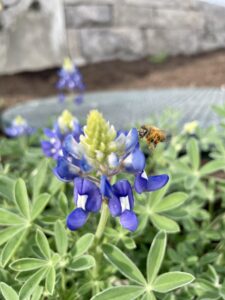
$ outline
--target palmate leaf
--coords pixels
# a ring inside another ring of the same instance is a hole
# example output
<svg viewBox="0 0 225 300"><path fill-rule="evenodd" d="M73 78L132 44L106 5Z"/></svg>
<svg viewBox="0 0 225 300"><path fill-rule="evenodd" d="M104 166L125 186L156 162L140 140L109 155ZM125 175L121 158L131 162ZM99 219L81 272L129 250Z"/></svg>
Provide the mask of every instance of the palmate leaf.
<svg viewBox="0 0 225 300"><path fill-rule="evenodd" d="M5 209L0 208L0 225L4 226L15 225L23 224L27 221L25 219Z"/></svg>
<svg viewBox="0 0 225 300"><path fill-rule="evenodd" d="M18 233L25 230L27 228L24 225L20 226L17 225L16 227L15 225L1 230L0 231L0 245L4 244L6 242Z"/></svg>
<svg viewBox="0 0 225 300"><path fill-rule="evenodd" d="M167 241L167 237L165 232L159 232L154 239L152 243L148 254L147 261L147 278L149 283L152 283L155 279L160 269L162 262L164 258L166 247Z"/></svg>
<svg viewBox="0 0 225 300"><path fill-rule="evenodd" d="M142 295L145 291L146 290L142 287L138 286L123 286L119 287L113 287L105 290L92 298L91 300L132 300L136 299Z"/></svg>
<svg viewBox="0 0 225 300"><path fill-rule="evenodd" d="M33 220L37 218L41 213L44 209L48 203L50 199L51 196L49 194L45 193L40 195L35 199L35 200L31 210L31 220Z"/></svg>
<svg viewBox="0 0 225 300"><path fill-rule="evenodd" d="M31 276L29 278L24 284L21 289L19 295L21 299L25 299L29 298L41 281L46 275L48 271L48 268L41 268L35 273Z"/></svg>
<svg viewBox="0 0 225 300"><path fill-rule="evenodd" d="M71 255L75 257L78 257L82 255L88 251L88 250L91 246L94 240L94 235L90 233L88 233L82 236L82 237L78 239L75 245L71 251Z"/></svg>
<svg viewBox="0 0 225 300"><path fill-rule="evenodd" d="M215 172L220 170L224 170L225 168L225 160L221 160L217 159L219 160L214 160L209 162L203 166L200 170L200 176L203 176L214 173Z"/></svg>
<svg viewBox="0 0 225 300"><path fill-rule="evenodd" d="M68 245L68 240L66 231L65 227L62 223L62 222L58 220L55 224L54 228L55 238L55 239L57 250L61 255L65 255L67 251Z"/></svg>
<svg viewBox="0 0 225 300"><path fill-rule="evenodd" d="M156 299L155 295L151 292L149 293L145 293L141 299L142 300L156 300Z"/></svg>
<svg viewBox="0 0 225 300"><path fill-rule="evenodd" d="M37 167L37 169L33 171L36 173L32 178L33 194L33 200L35 201L40 192L43 185L46 180L46 175L48 167L48 158L47 160L46 158L42 160Z"/></svg>
<svg viewBox="0 0 225 300"><path fill-rule="evenodd" d="M194 280L194 278L191 274L182 272L168 272L170 273L165 273L156 278L156 279L153 283L153 290L160 293L166 293L173 290L181 287L186 285L190 283Z"/></svg>
<svg viewBox="0 0 225 300"><path fill-rule="evenodd" d="M137 284L145 285L146 281L143 275L139 269L136 266L120 249L113 245L109 244L106 244L102 246L105 257L126 277L132 281L139 283Z"/></svg>
<svg viewBox="0 0 225 300"><path fill-rule="evenodd" d="M40 250L44 257L47 257L45 258L50 259L51 257L51 250L49 246L48 240L47 239L43 232L39 230L37 230L36 235L36 242Z"/></svg>
<svg viewBox="0 0 225 300"><path fill-rule="evenodd" d="M48 261L40 259L34 258L21 258L23 259L19 259L10 264L10 268L16 271L21 272L28 271L32 270L39 269L44 266L47 265Z"/></svg>
<svg viewBox="0 0 225 300"><path fill-rule="evenodd" d="M0 286L1 292L5 300L19 300L19 296L18 295L13 288L6 284L2 282L1 281Z"/></svg>
<svg viewBox="0 0 225 300"><path fill-rule="evenodd" d="M25 183L21 178L17 180L15 186L15 202L20 212L26 219L30 219L30 215L29 200Z"/></svg>
<svg viewBox="0 0 225 300"><path fill-rule="evenodd" d="M6 176L2 175L0 175L0 195L10 201L13 201L14 195L13 190L14 192L15 181L12 179Z"/></svg>
<svg viewBox="0 0 225 300"><path fill-rule="evenodd" d="M41 286L37 286L34 290L34 292L32 294L31 300L40 300L43 294L43 289L45 289Z"/></svg>
<svg viewBox="0 0 225 300"><path fill-rule="evenodd" d="M154 225L154 226L160 230L164 230L169 233L175 233L180 231L179 225L173 220L161 215L157 214L152 214L151 216L151 220Z"/></svg>
<svg viewBox="0 0 225 300"><path fill-rule="evenodd" d="M28 230L27 228L22 231L22 232L20 231L9 240L2 250L1 257L1 262L4 268L6 265L19 247L27 234Z"/></svg>
<svg viewBox="0 0 225 300"><path fill-rule="evenodd" d="M54 291L55 284L56 278L56 272L54 267L52 266L51 266L48 271L46 277L45 285L46 289L50 295L53 295Z"/></svg>
<svg viewBox="0 0 225 300"><path fill-rule="evenodd" d="M187 200L188 196L186 193L180 192L176 192L169 195L162 199L162 201L157 204L154 208L154 212L159 213L159 212L163 212L171 210L180 206Z"/></svg>
<svg viewBox="0 0 225 300"><path fill-rule="evenodd" d="M200 152L197 140L194 138L192 138L188 141L187 146L187 153L190 159L191 163L192 166L194 170L198 170L200 165Z"/></svg>
<svg viewBox="0 0 225 300"><path fill-rule="evenodd" d="M75 258L69 266L69 269L75 271L83 271L91 268L95 266L95 260L93 256L89 255L85 255Z"/></svg>

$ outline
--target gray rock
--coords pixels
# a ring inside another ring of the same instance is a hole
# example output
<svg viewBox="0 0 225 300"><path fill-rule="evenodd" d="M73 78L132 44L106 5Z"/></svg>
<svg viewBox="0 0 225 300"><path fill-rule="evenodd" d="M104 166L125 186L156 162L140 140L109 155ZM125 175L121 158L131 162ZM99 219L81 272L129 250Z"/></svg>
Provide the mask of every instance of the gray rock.
<svg viewBox="0 0 225 300"><path fill-rule="evenodd" d="M143 5L147 5L153 7L162 8L195 8L199 6L198 0L157 0L124 0L124 3L129 4L133 4L138 6ZM70 0L66 0L68 1Z"/></svg>
<svg viewBox="0 0 225 300"><path fill-rule="evenodd" d="M86 64L86 61L84 57L80 48L79 35L79 30L75 29L67 29L68 44L69 52L70 54L77 66L81 66Z"/></svg>
<svg viewBox="0 0 225 300"><path fill-rule="evenodd" d="M177 30L159 29L153 30L155 29L148 29L146 33L148 44L148 52L150 55L154 55L162 53L173 55L180 54L192 54L197 53L199 49L199 45L198 36L195 31L187 30Z"/></svg>
<svg viewBox="0 0 225 300"><path fill-rule="evenodd" d="M102 29L81 29L81 35L82 51L86 59L90 62L97 62L106 60L121 59L127 60L141 58L145 53L145 48L144 41L141 30L136 29L132 28L106 28Z"/></svg>
<svg viewBox="0 0 225 300"><path fill-rule="evenodd" d="M109 5L85 5L69 6L69 5L65 7L65 10L66 24L68 28L73 28L86 27L96 25L109 25L112 21L112 7Z"/></svg>
<svg viewBox="0 0 225 300"><path fill-rule="evenodd" d="M204 16L201 12L182 10L178 9L174 10L159 9L155 9L153 12L152 17L152 24L153 28L164 28L169 30L173 29L177 30L178 29L187 28L185 29L202 30L204 27Z"/></svg>
<svg viewBox="0 0 225 300"><path fill-rule="evenodd" d="M54 0L54 5L50 2L43 0L38 0L35 3L30 0L22 0L18 2L20 6L13 6L3 12L2 19L3 28L1 34L5 36L4 44L0 43L0 51L1 55L0 60L5 62L0 64L0 73L13 73L18 71L31 70L37 70L60 65L65 55L65 39L63 6L61 0ZM8 51L3 51L5 46Z"/></svg>
<svg viewBox="0 0 225 300"><path fill-rule="evenodd" d="M134 5L126 5L122 4L115 7L115 13L114 11L115 20L115 24L117 24L117 26L124 26L143 27L149 27L153 24L152 23L153 8L149 6L145 5L138 5L140 6Z"/></svg>

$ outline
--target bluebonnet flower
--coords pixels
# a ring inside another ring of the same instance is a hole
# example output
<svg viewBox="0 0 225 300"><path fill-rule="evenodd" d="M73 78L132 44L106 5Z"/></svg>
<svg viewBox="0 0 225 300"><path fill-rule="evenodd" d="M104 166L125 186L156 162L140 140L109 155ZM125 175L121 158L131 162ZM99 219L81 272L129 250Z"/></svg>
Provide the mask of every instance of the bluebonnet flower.
<svg viewBox="0 0 225 300"><path fill-rule="evenodd" d="M7 127L4 131L7 136L12 137L17 137L25 135L30 135L34 133L35 129L31 127L23 117L19 115L13 120L11 126Z"/></svg>
<svg viewBox="0 0 225 300"><path fill-rule="evenodd" d="M139 193L153 191L161 188L167 183L169 178L166 174L148 177L144 171L145 165L145 157L140 148L137 129L133 128L128 132L117 132L103 117L98 111L91 111L88 117L86 126L78 142L71 134L66 137L62 148L63 156L58 159L54 172L58 178L64 181L70 181L74 180L75 190L75 201L77 208L68 216L67 225L71 230L75 230L85 224L89 212L97 212L101 209L101 204L103 200L107 202L112 216L120 218L120 222L123 227L131 231L135 231L138 225L138 220L133 210L134 206L133 189ZM135 177L134 187L126 180L120 180L111 186L110 180L113 176L125 172L132 173ZM97 206L93 208L93 199L96 198ZM98 175L93 178L93 174Z"/></svg>
<svg viewBox="0 0 225 300"><path fill-rule="evenodd" d="M67 98L65 96L65 92L69 92L72 96L74 99L74 103L78 104L82 103L83 99L83 95L85 90L85 85L83 81L83 78L80 72L76 66L72 62L69 58L65 58L63 66L59 71L58 73L59 79L56 85L57 89L60 91L59 98L60 102L65 102L63 101Z"/></svg>
<svg viewBox="0 0 225 300"><path fill-rule="evenodd" d="M71 133L73 137L76 141L79 141L80 136L83 131L81 126L78 121L69 111L65 110L59 117L57 121L54 125L54 129L50 129L48 128L44 129L44 132L48 140L45 140L41 141L42 150L47 157L51 157L54 159L58 159L58 157L63 155L62 150L62 144L67 135Z"/></svg>

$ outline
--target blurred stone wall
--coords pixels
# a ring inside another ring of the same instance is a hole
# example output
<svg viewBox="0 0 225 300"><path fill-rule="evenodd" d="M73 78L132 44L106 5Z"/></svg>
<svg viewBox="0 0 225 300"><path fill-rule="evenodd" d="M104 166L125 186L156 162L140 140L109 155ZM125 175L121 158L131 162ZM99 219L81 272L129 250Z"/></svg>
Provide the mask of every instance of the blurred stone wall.
<svg viewBox="0 0 225 300"><path fill-rule="evenodd" d="M225 9L220 7L211 5L195 0L64 0L67 32L69 47L72 57L76 60L77 64L85 64L116 59L129 60L137 59L142 57L164 53L170 55L183 54L188 55L225 47Z"/></svg>
<svg viewBox="0 0 225 300"><path fill-rule="evenodd" d="M34 70L40 70L59 65L61 64L65 55L66 43L66 38L64 12L64 8L62 0L0 0L0 74L14 73L16 72Z"/></svg>

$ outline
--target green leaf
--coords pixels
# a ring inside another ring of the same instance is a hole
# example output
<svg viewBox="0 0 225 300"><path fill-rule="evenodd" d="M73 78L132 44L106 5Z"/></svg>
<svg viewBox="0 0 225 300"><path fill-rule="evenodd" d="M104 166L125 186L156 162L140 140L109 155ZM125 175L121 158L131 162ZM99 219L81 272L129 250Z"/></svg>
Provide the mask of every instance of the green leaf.
<svg viewBox="0 0 225 300"><path fill-rule="evenodd" d="M187 153L190 159L192 166L194 170L198 170L200 165L200 153L198 143L196 139L195 138L191 138L188 143L187 146Z"/></svg>
<svg viewBox="0 0 225 300"><path fill-rule="evenodd" d="M58 220L55 224L54 228L57 251L62 255L66 254L68 246L68 242L67 233L65 228L61 221Z"/></svg>
<svg viewBox="0 0 225 300"><path fill-rule="evenodd" d="M41 213L44 209L48 203L50 199L51 196L49 194L45 193L40 195L35 199L35 201L32 207L31 214L31 219L33 220L37 218Z"/></svg>
<svg viewBox="0 0 225 300"><path fill-rule="evenodd" d="M163 232L159 232L155 237L152 243L148 254L147 261L147 278L149 283L152 283L155 279L159 271L164 258L166 247L167 242L167 238L166 233L162 231Z"/></svg>
<svg viewBox="0 0 225 300"><path fill-rule="evenodd" d="M37 229L36 236L36 241L39 248L41 252L44 256L45 257L49 259L51 258L51 252L48 241L46 237L42 231L38 230Z"/></svg>
<svg viewBox="0 0 225 300"><path fill-rule="evenodd" d="M164 230L169 233L175 233L180 231L179 225L173 220L161 215L156 214L152 214L154 215L151 215L151 220L155 227L159 229L160 230Z"/></svg>
<svg viewBox="0 0 225 300"><path fill-rule="evenodd" d="M17 215L7 210L1 208L0 211L0 225L4 226L7 225L13 225L24 224L25 221L26 220Z"/></svg>
<svg viewBox="0 0 225 300"><path fill-rule="evenodd" d="M142 285L146 285L146 281L143 275L133 262L118 248L115 246L110 244L106 244L102 246L104 254L109 261L111 263L126 277L129 279Z"/></svg>
<svg viewBox="0 0 225 300"><path fill-rule="evenodd" d="M26 186L22 178L18 179L15 185L15 201L18 208L22 215L27 219L31 218L30 217L29 199L28 196Z"/></svg>
<svg viewBox="0 0 225 300"><path fill-rule="evenodd" d="M32 181L33 189L33 196L34 202L35 200L39 194L41 189L43 185L46 180L46 176L48 165L48 159L43 159L39 164L36 170L35 169L36 173L34 177L33 175Z"/></svg>
<svg viewBox="0 0 225 300"><path fill-rule="evenodd" d="M52 267L50 267L46 276L46 280L45 283L46 289L50 295L53 295L54 291L55 284L56 278L56 274L55 269L52 265Z"/></svg>
<svg viewBox="0 0 225 300"><path fill-rule="evenodd" d="M9 286L3 282L1 282L0 285L1 292L5 300L19 300L19 297L13 288Z"/></svg>
<svg viewBox="0 0 225 300"><path fill-rule="evenodd" d="M93 257L89 255L83 255L83 256L75 258L72 262L69 267L69 269L76 271L83 271L92 268L94 265L95 267L95 261L94 257Z"/></svg>
<svg viewBox="0 0 225 300"><path fill-rule="evenodd" d="M19 259L10 264L10 268L16 271L20 272L24 271L28 271L37 269L41 268L46 265L47 265L47 261L45 260L34 258L21 258L23 259Z"/></svg>
<svg viewBox="0 0 225 300"><path fill-rule="evenodd" d="M135 249L136 247L135 241L131 238L127 237L124 237L123 240L123 242L126 248L130 250Z"/></svg>
<svg viewBox="0 0 225 300"><path fill-rule="evenodd" d="M30 297L36 288L44 277L45 277L48 270L49 269L43 268L39 270L30 277L29 278L23 285L20 291L19 295L21 299L26 299Z"/></svg>
<svg viewBox="0 0 225 300"><path fill-rule="evenodd" d="M0 245L4 244L6 242L15 235L19 232L26 229L25 228L24 226L12 226L10 227L9 227L5 229L0 230Z"/></svg>
<svg viewBox="0 0 225 300"><path fill-rule="evenodd" d="M94 240L94 235L90 233L87 233L77 240L77 241L71 252L72 256L77 257L82 255L88 251L88 250L91 246Z"/></svg>
<svg viewBox="0 0 225 300"><path fill-rule="evenodd" d="M43 294L43 287L41 286L37 286L34 290L34 292L32 294L31 300L40 300L40 299Z"/></svg>
<svg viewBox="0 0 225 300"><path fill-rule="evenodd" d="M114 287L107 289L100 293L94 296L91 300L132 300L136 299L140 296L145 292L145 289L143 287L137 286L120 286L118 287Z"/></svg>
<svg viewBox="0 0 225 300"><path fill-rule="evenodd" d="M14 197L13 190L14 192L15 181L8 177L1 175L0 176L0 195L5 198L9 200L9 201L13 201Z"/></svg>
<svg viewBox="0 0 225 300"><path fill-rule="evenodd" d="M154 207L154 212L158 212L157 213L171 210L182 205L186 200L188 197L189 196L185 193L181 192L176 192L174 193L173 193L164 198L161 202L158 203L156 207Z"/></svg>
<svg viewBox="0 0 225 300"><path fill-rule="evenodd" d="M203 166L200 170L200 175L203 176L210 174L223 169L225 168L225 161L223 160L214 160L210 162L209 162Z"/></svg>
<svg viewBox="0 0 225 300"><path fill-rule="evenodd" d="M140 299L143 300L156 300L156 299L155 295L151 292L149 293L144 294L142 298Z"/></svg>
<svg viewBox="0 0 225 300"><path fill-rule="evenodd" d="M167 191L169 187L170 183L169 183L163 187L164 188L158 190L153 193L150 194L149 205L152 208L150 209L154 209L154 207L156 207L161 200L163 198Z"/></svg>
<svg viewBox="0 0 225 300"><path fill-rule="evenodd" d="M4 247L1 254L1 262L4 268L6 265L19 247L24 239L27 233L27 229L23 229L25 230L21 233L21 231L12 237L7 243Z"/></svg>
<svg viewBox="0 0 225 300"><path fill-rule="evenodd" d="M168 272L170 273L165 273L156 278L156 279L153 283L153 290L160 293L166 293L173 290L181 287L186 285L190 283L195 279L194 276L188 273L180 272Z"/></svg>

